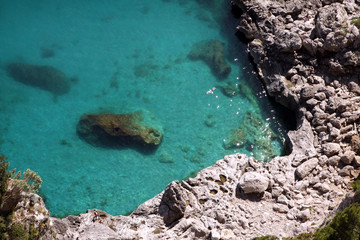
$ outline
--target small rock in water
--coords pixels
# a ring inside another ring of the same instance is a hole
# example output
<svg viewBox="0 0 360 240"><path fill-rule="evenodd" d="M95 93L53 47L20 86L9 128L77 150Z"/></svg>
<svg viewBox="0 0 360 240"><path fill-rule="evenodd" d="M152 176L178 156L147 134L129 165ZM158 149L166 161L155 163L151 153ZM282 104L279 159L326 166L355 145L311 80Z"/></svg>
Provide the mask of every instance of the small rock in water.
<svg viewBox="0 0 360 240"><path fill-rule="evenodd" d="M6 66L6 70L9 76L15 80L22 83L48 91L56 95L61 95L69 92L70 88L70 79L61 71L53 67L44 65L45 66L40 66L23 63L11 63Z"/></svg>
<svg viewBox="0 0 360 240"><path fill-rule="evenodd" d="M86 114L81 117L77 127L77 132L79 136L88 142L95 145L116 147L117 146L139 145L143 146L156 147L161 143L163 136L160 131L144 124L143 121L143 112L138 111L130 114Z"/></svg>
<svg viewBox="0 0 360 240"><path fill-rule="evenodd" d="M224 95L231 98L232 97L233 97L239 94L240 91L238 87L234 84L232 84L228 82L226 85L217 85L216 88L219 88Z"/></svg>
<svg viewBox="0 0 360 240"><path fill-rule="evenodd" d="M43 47L40 49L41 53L41 57L44 58L50 58L55 56L55 52L54 50L50 48Z"/></svg>
<svg viewBox="0 0 360 240"><path fill-rule="evenodd" d="M159 162L164 163L174 163L174 159L173 158L168 152L164 151L162 152L161 153L159 158Z"/></svg>

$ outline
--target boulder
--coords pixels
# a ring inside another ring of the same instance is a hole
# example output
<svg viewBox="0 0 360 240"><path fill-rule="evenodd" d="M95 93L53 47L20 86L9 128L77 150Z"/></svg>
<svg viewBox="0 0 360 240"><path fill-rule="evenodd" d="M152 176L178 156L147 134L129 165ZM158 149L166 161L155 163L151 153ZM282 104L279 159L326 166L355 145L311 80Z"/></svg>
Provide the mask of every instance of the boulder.
<svg viewBox="0 0 360 240"><path fill-rule="evenodd" d="M297 176L302 179L309 175L312 170L318 165L318 160L317 158L313 158L303 163L298 167L297 166L296 172Z"/></svg>
<svg viewBox="0 0 360 240"><path fill-rule="evenodd" d="M316 21L315 30L317 37L325 39L328 34L332 32L336 29L343 27L340 25L347 21L348 17L348 15L346 11L343 6L339 3L333 3L335 4L327 5L319 9L318 14Z"/></svg>
<svg viewBox="0 0 360 240"><path fill-rule="evenodd" d="M329 157L330 157L337 154L341 151L341 148L339 144L337 143L326 143L322 145L322 149L324 154Z"/></svg>
<svg viewBox="0 0 360 240"><path fill-rule="evenodd" d="M205 62L211 69L214 75L218 78L222 79L227 77L231 71L230 65L226 62L225 55L225 44L217 40L211 40L207 41L202 41L195 44L192 49L188 55L188 58L192 60L201 60Z"/></svg>
<svg viewBox="0 0 360 240"><path fill-rule="evenodd" d="M186 204L185 195L186 197L185 189L183 189L178 181L173 181L167 186L163 195L162 198L159 208L159 212L160 216L162 216L165 224L168 225L178 220L184 216L184 213L186 208Z"/></svg>
<svg viewBox="0 0 360 240"><path fill-rule="evenodd" d="M288 30L281 30L276 33L276 37L275 46L282 52L293 52L300 49L302 46L302 40L298 34L290 31Z"/></svg>
<svg viewBox="0 0 360 240"><path fill-rule="evenodd" d="M346 151L341 155L341 161L345 163L346 164L351 164L355 157L355 152L350 150Z"/></svg>
<svg viewBox="0 0 360 240"><path fill-rule="evenodd" d="M302 156L311 157L316 155L316 150L314 146L314 136L311 125L310 124L306 119L304 119L300 128L295 131L289 131L288 134L289 142L289 146L291 149L292 154L296 156Z"/></svg>
<svg viewBox="0 0 360 240"><path fill-rule="evenodd" d="M360 154L360 139L359 135L353 135L351 138L351 145L352 149L355 153Z"/></svg>
<svg viewBox="0 0 360 240"><path fill-rule="evenodd" d="M23 63L9 63L6 67L7 74L15 80L24 84L42 89L50 92L57 96L58 95L62 95L70 91L70 79L61 71L51 66L40 66Z"/></svg>
<svg viewBox="0 0 360 240"><path fill-rule="evenodd" d="M337 166L340 161L340 157L336 155L334 156L333 156L329 158L328 159L328 164L332 166Z"/></svg>
<svg viewBox="0 0 360 240"><path fill-rule="evenodd" d="M86 114L81 117L77 127L77 132L80 137L86 141L94 145L115 147L120 146L139 145L143 146L156 147L161 143L163 136L160 130L154 129L153 127L147 126L144 122L144 116L142 111L138 111L130 114Z"/></svg>
<svg viewBox="0 0 360 240"><path fill-rule="evenodd" d="M245 172L241 177L239 183L239 185L243 192L247 194L252 193L262 193L268 188L269 184L269 179L261 174L256 172Z"/></svg>

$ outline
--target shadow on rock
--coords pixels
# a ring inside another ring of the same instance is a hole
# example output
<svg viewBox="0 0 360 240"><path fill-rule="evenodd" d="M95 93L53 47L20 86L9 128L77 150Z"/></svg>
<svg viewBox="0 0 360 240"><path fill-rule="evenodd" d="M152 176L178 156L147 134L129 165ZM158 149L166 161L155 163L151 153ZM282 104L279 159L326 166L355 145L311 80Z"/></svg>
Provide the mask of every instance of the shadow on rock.
<svg viewBox="0 0 360 240"><path fill-rule="evenodd" d="M254 202L258 202L262 201L263 197L264 197L264 193L255 193L247 194L243 192L239 186L236 189L236 197L240 199L247 200Z"/></svg>
<svg viewBox="0 0 360 240"><path fill-rule="evenodd" d="M159 208L159 213L163 218L164 223L168 226L178 223L176 222L183 217L186 207L186 202L184 198L184 193L183 189L178 181L173 181L175 182L172 182L167 186L163 195L161 201Z"/></svg>

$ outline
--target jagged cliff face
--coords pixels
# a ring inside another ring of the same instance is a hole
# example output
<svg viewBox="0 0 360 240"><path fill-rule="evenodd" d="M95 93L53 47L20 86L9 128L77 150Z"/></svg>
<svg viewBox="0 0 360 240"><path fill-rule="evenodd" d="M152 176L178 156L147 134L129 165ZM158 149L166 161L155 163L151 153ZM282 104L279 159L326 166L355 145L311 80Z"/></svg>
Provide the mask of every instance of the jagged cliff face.
<svg viewBox="0 0 360 240"><path fill-rule="evenodd" d="M111 216L99 210L92 210L78 216L72 216L62 219L51 218L46 210L33 212L33 221L44 223L43 239L191 239L249 239L253 237L268 234L279 236L290 236L318 228L332 211L337 210L343 198L351 189L351 181L358 176L360 163L360 139L357 128L360 121L360 113L357 109L360 104L359 69L360 60L358 18L360 11L359 1L302 0L276 1L252 0L246 1L234 0L233 4L242 10L238 28L248 39L250 53L269 94L282 104L295 111L298 118L298 129L288 133L291 154L284 157L277 157L269 163L261 163L250 157L238 154L225 157L214 165L201 171L196 177L182 182L172 182L163 192L143 204L129 216ZM17 205L15 214L27 207L24 200Z"/></svg>
<svg viewBox="0 0 360 240"><path fill-rule="evenodd" d="M310 101L311 106L305 102L317 96L316 100L321 101L334 97L336 89L343 87L357 95L359 91L353 83L359 81L359 62L360 55L359 48L360 44L359 31L359 6L357 1L304 1L300 0L292 1L241 1L237 0L233 2L243 11L238 28L246 37L249 41L249 49L263 81L270 95L275 97L280 103L294 110L304 107L314 107L314 101ZM330 85L335 88L326 89Z"/></svg>

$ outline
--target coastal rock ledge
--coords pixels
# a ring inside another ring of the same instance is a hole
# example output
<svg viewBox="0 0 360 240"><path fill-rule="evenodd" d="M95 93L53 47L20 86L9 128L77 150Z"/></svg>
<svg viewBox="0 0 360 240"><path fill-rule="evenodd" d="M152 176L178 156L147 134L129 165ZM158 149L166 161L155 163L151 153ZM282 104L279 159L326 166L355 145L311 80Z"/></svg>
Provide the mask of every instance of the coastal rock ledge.
<svg viewBox="0 0 360 240"><path fill-rule="evenodd" d="M234 0L233 5L240 16L238 29L248 40L249 51L269 95L285 106L294 111L297 117L297 130L288 132L289 155L275 158L269 163L257 162L254 158L239 154L226 156L214 165L200 171L196 177L181 182L175 181L169 184L163 192L139 206L130 216L112 216L100 210L90 210L78 216L70 216L60 219L50 217L40 198L35 204L38 214L35 218L35 227L40 226L44 239L124 239L247 239L268 234L280 237L289 237L318 228L331 215L344 207L345 203L343 199L351 194L351 182L358 177L360 162L360 139L358 128L360 121L360 56L359 45L360 9L358 0L346 0L342 1L330 0ZM19 222L31 215L26 204L31 196L27 194L18 204L14 213Z"/></svg>

